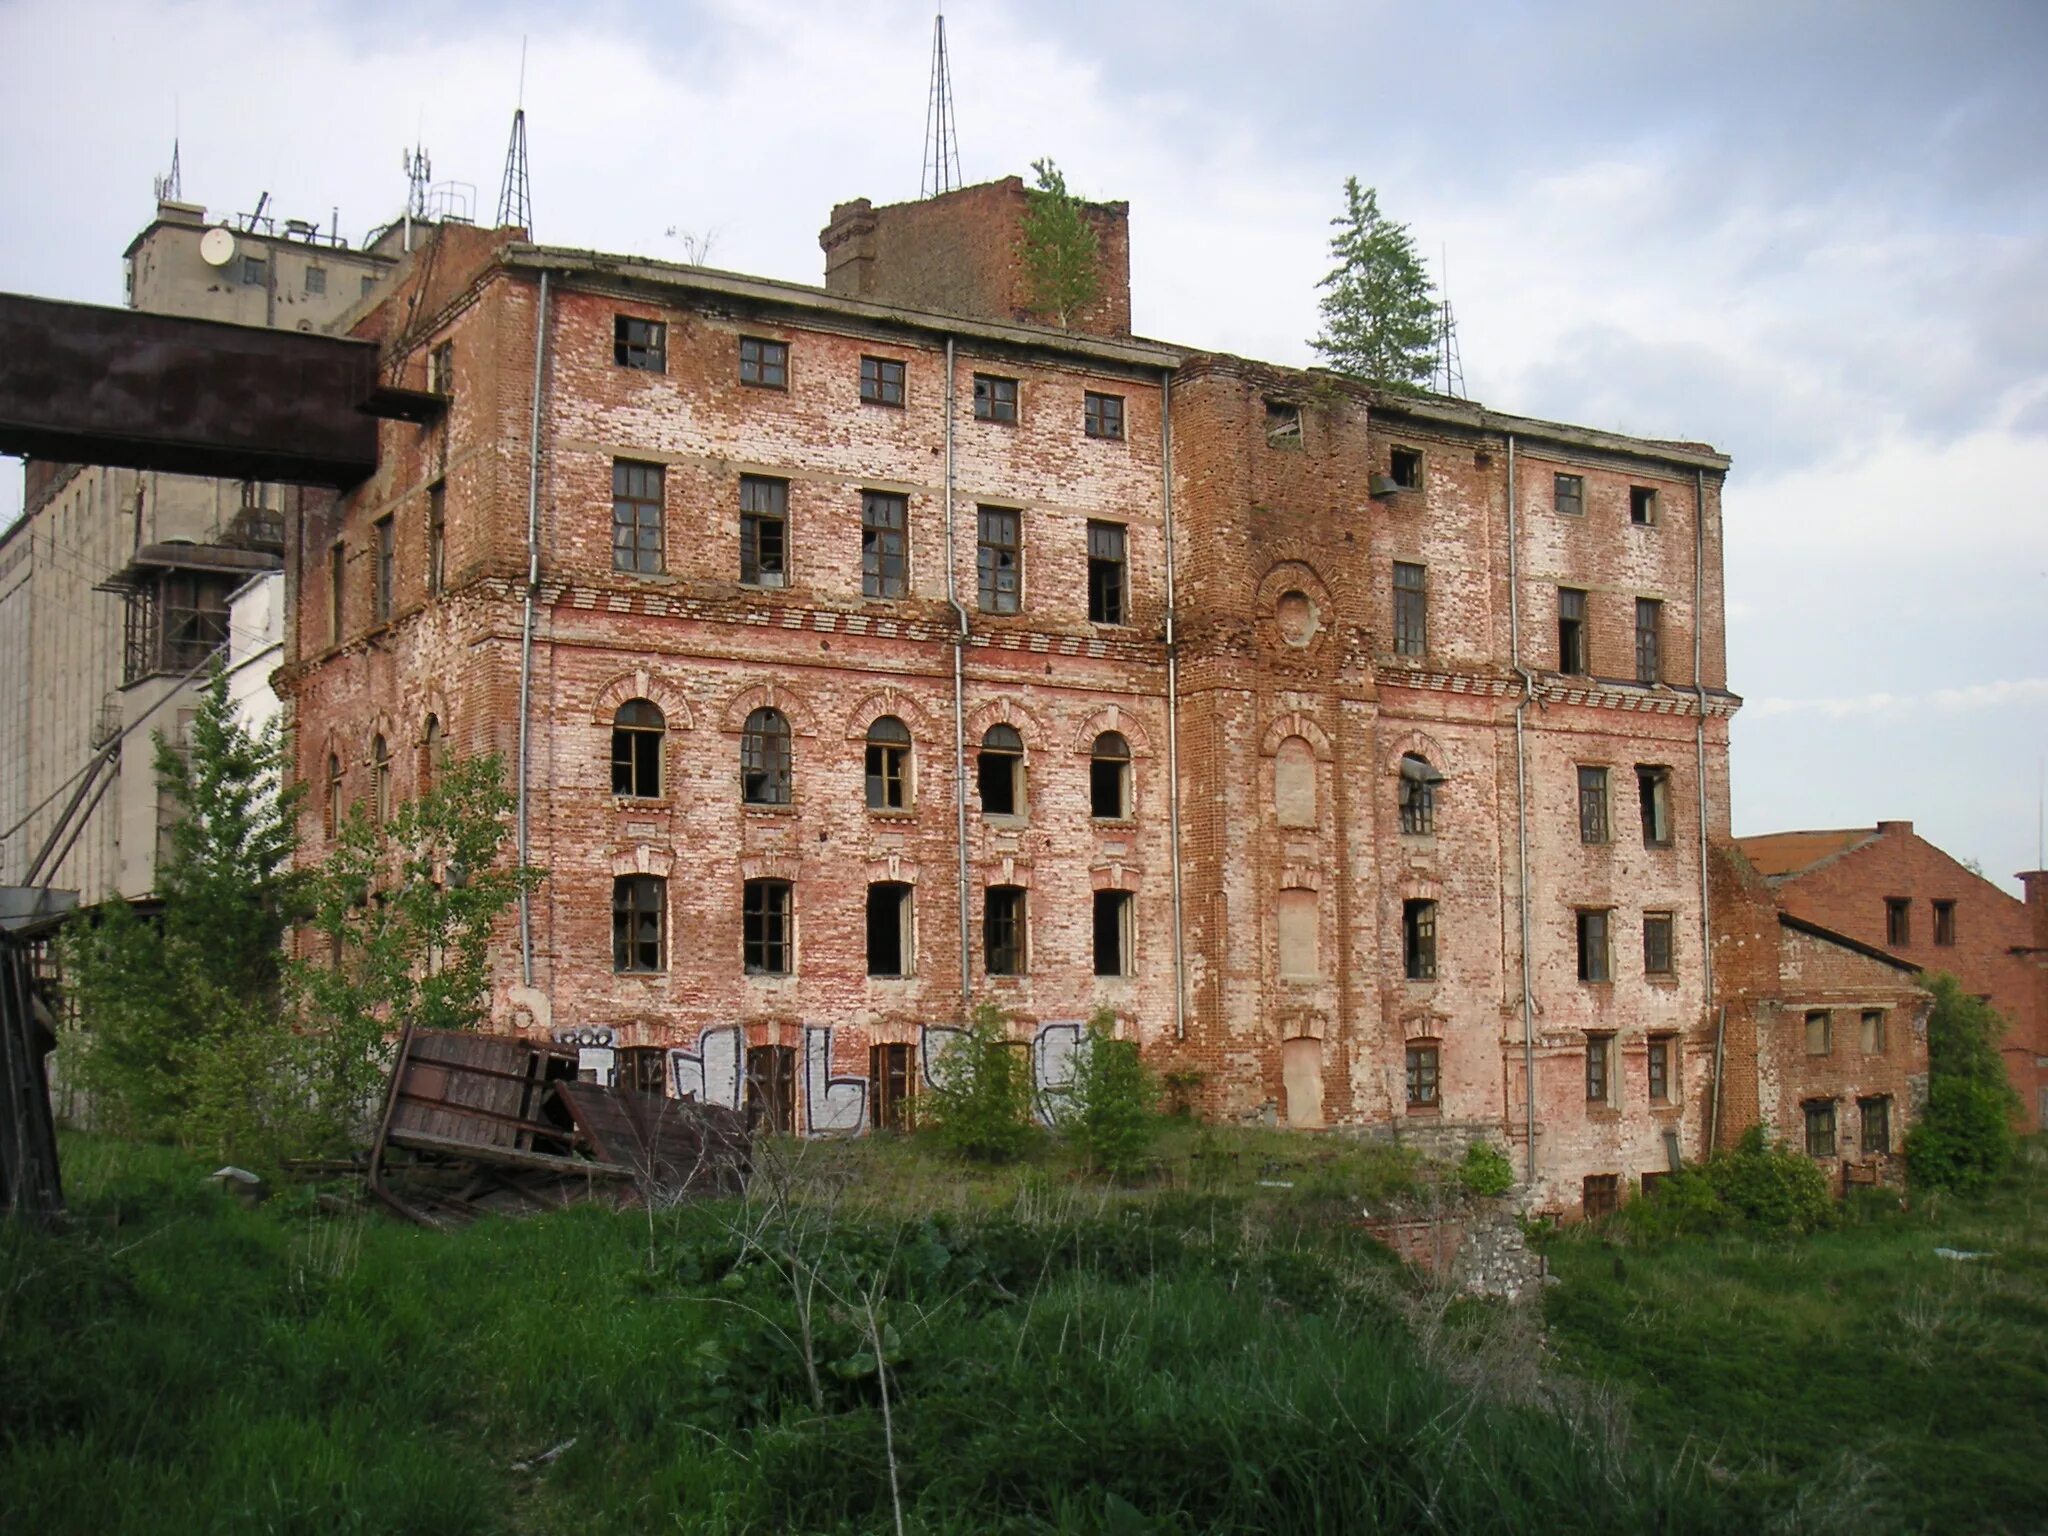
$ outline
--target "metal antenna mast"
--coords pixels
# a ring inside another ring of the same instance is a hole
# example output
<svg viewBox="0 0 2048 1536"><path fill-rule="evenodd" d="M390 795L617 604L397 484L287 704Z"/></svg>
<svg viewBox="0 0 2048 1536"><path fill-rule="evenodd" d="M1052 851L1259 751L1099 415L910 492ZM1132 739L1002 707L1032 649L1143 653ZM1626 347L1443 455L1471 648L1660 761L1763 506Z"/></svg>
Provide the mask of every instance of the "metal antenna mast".
<svg viewBox="0 0 2048 1536"><path fill-rule="evenodd" d="M523 85L527 43L522 39L519 93L512 125L496 221L498 227L519 227L532 237L532 220L529 185L526 134L523 106Z"/></svg>
<svg viewBox="0 0 2048 1536"><path fill-rule="evenodd" d="M1439 393L1461 399L1467 398L1466 387L1453 310L1448 294L1447 250L1440 253L1440 265L1443 275L1440 292L1437 366L1433 381Z"/></svg>
<svg viewBox="0 0 2048 1536"><path fill-rule="evenodd" d="M154 184L156 197L159 202L167 200L177 201L182 199L179 137L174 135L173 153L168 174L155 178Z"/></svg>
<svg viewBox="0 0 2048 1536"><path fill-rule="evenodd" d="M937 196L962 185L944 18L941 8L935 19L932 72L929 92L924 158L921 174L920 197Z"/></svg>
<svg viewBox="0 0 2048 1536"><path fill-rule="evenodd" d="M424 221L428 216L428 193L431 180L431 166L428 152L416 142L415 148L402 152L402 165L407 175L409 186L407 212L408 218Z"/></svg>

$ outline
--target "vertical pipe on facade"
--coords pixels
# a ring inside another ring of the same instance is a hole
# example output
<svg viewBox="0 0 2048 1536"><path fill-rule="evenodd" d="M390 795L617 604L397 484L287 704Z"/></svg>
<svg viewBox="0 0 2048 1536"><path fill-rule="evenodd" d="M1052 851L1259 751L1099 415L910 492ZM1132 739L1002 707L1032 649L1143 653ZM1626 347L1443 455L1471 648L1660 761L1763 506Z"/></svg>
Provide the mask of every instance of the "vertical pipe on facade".
<svg viewBox="0 0 2048 1536"><path fill-rule="evenodd" d="M1532 981L1531 977L1525 733L1525 712L1534 698L1534 678L1520 658L1518 517L1516 497L1516 439L1511 432L1506 438L1510 600L1511 665L1523 684L1523 696L1515 709L1515 730L1521 1002L1525 1078L1526 1134L1525 1180L1533 1186L1536 1175L1536 1097L1534 1077Z"/></svg>
<svg viewBox="0 0 2048 1536"><path fill-rule="evenodd" d="M1699 827L1700 872L1699 883L1701 904L1700 923L1703 968L1704 1008L1714 1007L1714 980L1711 926L1705 736L1707 705L1702 668L1705 531L1704 470L1695 468L1695 572L1692 622L1694 691L1696 695L1696 796ZM1717 1043L1714 1119L1717 1129L1720 1092L1720 1047Z"/></svg>
<svg viewBox="0 0 2048 1536"><path fill-rule="evenodd" d="M956 818L957 887L961 998L961 1017L964 1023L972 1011L969 886L964 738L964 653L968 635L968 614L958 598L955 540L955 416L956 406L955 339L947 337L945 363L943 500L945 533L947 599L957 621L953 657L953 718Z"/></svg>
<svg viewBox="0 0 2048 1536"><path fill-rule="evenodd" d="M1176 559L1172 485L1171 370L1162 370L1161 411L1162 477L1166 602L1165 635L1167 658L1167 765L1173 937L1175 1040L1185 1041L1186 1027L1180 784L1178 771L1177 694Z"/></svg>
<svg viewBox="0 0 2048 1536"><path fill-rule="evenodd" d="M527 543L528 562L521 649L517 765L517 854L522 869L529 864L530 701L533 645L540 566L539 510L538 495L543 382L550 274L544 269L540 275L536 321L530 428ZM530 893L522 886L519 899L519 920L523 985L533 986L533 952Z"/></svg>

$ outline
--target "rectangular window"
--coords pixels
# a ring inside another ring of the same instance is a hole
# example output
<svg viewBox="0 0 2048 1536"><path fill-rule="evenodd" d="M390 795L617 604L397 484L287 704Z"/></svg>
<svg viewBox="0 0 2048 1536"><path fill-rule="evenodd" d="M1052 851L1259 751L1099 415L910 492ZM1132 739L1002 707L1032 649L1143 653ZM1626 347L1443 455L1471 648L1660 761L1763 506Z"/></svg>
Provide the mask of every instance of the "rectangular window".
<svg viewBox="0 0 2048 1536"><path fill-rule="evenodd" d="M1013 886L990 886L984 892L984 969L989 976L1016 976L1025 974L1025 889Z"/></svg>
<svg viewBox="0 0 2048 1536"><path fill-rule="evenodd" d="M429 354L427 370L427 386L430 393L446 396L453 396L455 380L453 368L454 341L450 340L433 347Z"/></svg>
<svg viewBox="0 0 2048 1536"><path fill-rule="evenodd" d="M1887 1096L1859 1099L1860 1123L1859 1145L1865 1156L1889 1154L1892 1150L1890 1131L1890 1100Z"/></svg>
<svg viewBox="0 0 2048 1536"><path fill-rule="evenodd" d="M374 274L362 274L360 281L360 295L366 297L375 289L377 279Z"/></svg>
<svg viewBox="0 0 2048 1536"><path fill-rule="evenodd" d="M869 810L903 810L909 807L909 773L910 743L908 731L898 722L890 719L877 721L870 730L865 747L865 798Z"/></svg>
<svg viewBox="0 0 2048 1536"><path fill-rule="evenodd" d="M1579 830L1582 844L1601 844L1609 841L1608 798L1608 771L1605 767L1577 767Z"/></svg>
<svg viewBox="0 0 2048 1536"><path fill-rule="evenodd" d="M1583 675L1588 671L1585 625L1586 593L1581 589L1558 588L1558 670L1569 675Z"/></svg>
<svg viewBox="0 0 2048 1536"><path fill-rule="evenodd" d="M1660 766L1636 765L1642 838L1646 847L1669 847L1673 840L1670 787L1670 769Z"/></svg>
<svg viewBox="0 0 2048 1536"><path fill-rule="evenodd" d="M242 258L240 269L242 283L250 285L263 284L267 274L267 264L262 258L246 255Z"/></svg>
<svg viewBox="0 0 2048 1536"><path fill-rule="evenodd" d="M1390 475L1398 487L1405 490L1421 489L1423 484L1423 458L1421 452L1410 448L1394 447L1390 453Z"/></svg>
<svg viewBox="0 0 2048 1536"><path fill-rule="evenodd" d="M1100 977L1118 977L1133 974L1133 947L1134 896L1130 891L1098 890L1093 893L1093 944L1094 974Z"/></svg>
<svg viewBox="0 0 2048 1536"><path fill-rule="evenodd" d="M613 470L614 514L614 568L638 574L659 574L665 569L665 549L663 503L664 477L662 465L615 459Z"/></svg>
<svg viewBox="0 0 2048 1536"><path fill-rule="evenodd" d="M395 584L395 525L392 516L385 516L374 523L375 543L375 568L373 594L373 621L380 623L388 622L392 616Z"/></svg>
<svg viewBox="0 0 2048 1536"><path fill-rule="evenodd" d="M618 973L650 973L664 971L665 881L653 875L615 876L613 918L614 970Z"/></svg>
<svg viewBox="0 0 2048 1536"><path fill-rule="evenodd" d="M912 975L911 944L911 885L893 882L876 882L867 887L867 974L872 977L892 978Z"/></svg>
<svg viewBox="0 0 2048 1536"><path fill-rule="evenodd" d="M1673 915L1668 913L1645 913L1643 920L1643 959L1645 975L1668 976L1674 972L1673 942Z"/></svg>
<svg viewBox="0 0 2048 1536"><path fill-rule="evenodd" d="M304 271L304 293L309 296L324 296L327 290L327 273L324 268L309 265Z"/></svg>
<svg viewBox="0 0 2048 1536"><path fill-rule="evenodd" d="M911 1129L914 1119L914 1096L917 1088L916 1047L909 1044L882 1044L871 1046L869 1067L870 1123L873 1129L903 1132Z"/></svg>
<svg viewBox="0 0 2048 1536"><path fill-rule="evenodd" d="M978 797L982 814L989 816L1019 816L1024 814L1023 776L1024 766L1020 736L1010 727L997 727L992 729L978 753L976 764ZM1005 739L992 741L998 732L1004 733Z"/></svg>
<svg viewBox="0 0 2048 1536"><path fill-rule="evenodd" d="M746 1127L749 1133L794 1134L796 1094L796 1051L793 1046L761 1045L748 1047L745 1060L745 1107Z"/></svg>
<svg viewBox="0 0 2048 1536"><path fill-rule="evenodd" d="M743 474L740 481L740 579L743 584L767 588L781 588L787 584L787 481Z"/></svg>
<svg viewBox="0 0 2048 1536"><path fill-rule="evenodd" d="M980 609L987 613L1012 614L1019 612L1021 592L1020 512L1013 508L982 506L978 509L979 541L977 555Z"/></svg>
<svg viewBox="0 0 2048 1536"><path fill-rule="evenodd" d="M1806 1151L1809 1156L1819 1158L1833 1158L1836 1154L1836 1106L1832 1100L1807 1101L1803 1106L1805 1123Z"/></svg>
<svg viewBox="0 0 2048 1536"><path fill-rule="evenodd" d="M1862 1053L1867 1056L1880 1056L1885 1053L1887 1044L1886 1033L1886 1016L1884 1010L1865 1010L1861 1012L1860 1027Z"/></svg>
<svg viewBox="0 0 2048 1536"><path fill-rule="evenodd" d="M907 498L900 494L866 491L862 492L862 543L863 595L869 598L893 599L904 596L907 588Z"/></svg>
<svg viewBox="0 0 2048 1536"><path fill-rule="evenodd" d="M1318 892L1307 888L1291 887L1279 891L1276 906L1276 935L1280 976L1286 978L1307 980L1320 977Z"/></svg>
<svg viewBox="0 0 2048 1536"><path fill-rule="evenodd" d="M615 320L614 357L616 366L634 370L666 373L666 326L664 322L652 321L628 315L616 315Z"/></svg>
<svg viewBox="0 0 2048 1536"><path fill-rule="evenodd" d="M1582 1182L1582 1216L1588 1220L1611 1214L1619 1208L1619 1174L1586 1175Z"/></svg>
<svg viewBox="0 0 2048 1536"><path fill-rule="evenodd" d="M1576 912L1578 979L1584 982L1608 982L1611 978L1609 947L1609 912L1604 909L1581 909Z"/></svg>
<svg viewBox="0 0 2048 1536"><path fill-rule="evenodd" d="M1585 1063L1586 1073L1586 1097L1589 1102L1604 1103L1609 1099L1610 1081L1611 1035L1588 1035L1586 1041Z"/></svg>
<svg viewBox="0 0 2048 1536"><path fill-rule="evenodd" d="M743 384L762 388L787 389L789 346L783 342L743 337L740 341L740 379Z"/></svg>
<svg viewBox="0 0 2048 1536"><path fill-rule="evenodd" d="M1815 1010L1805 1013L1805 1049L1809 1056L1827 1056L1832 1054L1831 1012L1825 1010Z"/></svg>
<svg viewBox="0 0 2048 1536"><path fill-rule="evenodd" d="M329 595L330 643L340 645L343 637L345 578L345 545L338 541L331 548L329 554Z"/></svg>
<svg viewBox="0 0 2048 1536"><path fill-rule="evenodd" d="M1123 397L1092 392L1084 394L1084 424L1087 437L1122 441L1125 434Z"/></svg>
<svg viewBox="0 0 2048 1536"><path fill-rule="evenodd" d="M1933 918L1933 943L1938 946L1953 946L1955 942L1955 901L1938 899L1932 902Z"/></svg>
<svg viewBox="0 0 2048 1536"><path fill-rule="evenodd" d="M1393 566L1394 626L1395 653L1402 655L1421 656L1427 653L1427 611L1426 566L1396 561Z"/></svg>
<svg viewBox="0 0 2048 1536"><path fill-rule="evenodd" d="M791 884L785 880L761 879L745 881L743 907L743 967L748 975L787 975L792 971L793 945L793 909Z"/></svg>
<svg viewBox="0 0 2048 1536"><path fill-rule="evenodd" d="M863 355L860 361L860 398L863 402L899 407L905 404L906 364L902 361Z"/></svg>
<svg viewBox="0 0 2048 1536"><path fill-rule="evenodd" d="M1015 425L1018 420L1018 381L1013 378L976 374L973 380L974 413L977 419Z"/></svg>
<svg viewBox="0 0 2048 1536"><path fill-rule="evenodd" d="M1435 1109L1439 1103L1440 1047L1433 1045L1414 1045L1406 1048L1406 1101L1409 1109Z"/></svg>
<svg viewBox="0 0 2048 1536"><path fill-rule="evenodd" d="M446 527L446 482L437 482L429 488L428 515L427 582L430 595L439 595L443 590L445 577Z"/></svg>
<svg viewBox="0 0 2048 1536"><path fill-rule="evenodd" d="M1554 477L1554 510L1559 514L1573 516L1582 515L1584 510L1584 486L1583 477L1575 474L1556 473Z"/></svg>
<svg viewBox="0 0 2048 1536"><path fill-rule="evenodd" d="M1437 973L1437 902L1425 899L1410 899L1403 902L1404 971L1406 979L1413 981L1435 980Z"/></svg>
<svg viewBox="0 0 2048 1536"><path fill-rule="evenodd" d="M1089 620L1096 624L1119 625L1126 623L1127 593L1126 530L1123 525L1091 521L1087 525L1089 600Z"/></svg>
<svg viewBox="0 0 2048 1536"><path fill-rule="evenodd" d="M1647 1080L1649 1101L1654 1104L1670 1103L1670 1077L1671 1043L1669 1037L1651 1037L1647 1043Z"/></svg>
<svg viewBox="0 0 2048 1536"><path fill-rule="evenodd" d="M1303 445L1301 407L1297 403L1269 399L1265 401L1266 417L1266 439L1270 447L1293 449L1300 449Z"/></svg>
<svg viewBox="0 0 2048 1536"><path fill-rule="evenodd" d="M1650 599L1637 599L1635 606L1635 632L1636 680L1643 684L1655 684L1661 679L1661 616L1663 605L1661 601Z"/></svg>
<svg viewBox="0 0 2048 1536"><path fill-rule="evenodd" d="M1651 525L1656 521L1657 505L1657 493L1654 488L1641 486L1630 486L1630 518L1633 525Z"/></svg>
<svg viewBox="0 0 2048 1536"><path fill-rule="evenodd" d="M1890 897L1885 899L1887 945L1891 947L1903 947L1911 943L1910 898Z"/></svg>

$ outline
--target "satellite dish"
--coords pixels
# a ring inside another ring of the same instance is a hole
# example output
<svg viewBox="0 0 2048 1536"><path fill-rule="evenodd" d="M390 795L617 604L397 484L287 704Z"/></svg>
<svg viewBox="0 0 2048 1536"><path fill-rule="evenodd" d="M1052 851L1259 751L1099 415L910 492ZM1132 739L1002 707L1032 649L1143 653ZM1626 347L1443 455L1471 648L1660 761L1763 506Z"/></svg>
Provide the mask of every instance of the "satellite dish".
<svg viewBox="0 0 2048 1536"><path fill-rule="evenodd" d="M231 232L226 227L215 227L208 230L200 241L199 250L203 261L214 267L222 267L232 259L236 250L236 242Z"/></svg>

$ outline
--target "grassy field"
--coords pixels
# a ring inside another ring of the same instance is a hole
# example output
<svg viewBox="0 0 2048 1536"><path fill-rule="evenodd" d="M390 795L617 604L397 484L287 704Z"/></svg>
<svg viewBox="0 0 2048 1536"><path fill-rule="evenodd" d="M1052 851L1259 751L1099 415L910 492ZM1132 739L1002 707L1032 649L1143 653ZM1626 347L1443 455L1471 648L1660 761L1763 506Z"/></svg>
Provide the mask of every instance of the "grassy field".
<svg viewBox="0 0 2048 1536"><path fill-rule="evenodd" d="M0 1233L0 1531L380 1532L905 1531L1841 1531L2031 1529L2044 1519L2042 1248L2030 1225L2048 1188L2042 1169L1976 1212L1937 1211L1776 1249L1716 1241L1644 1252L1559 1240L1547 1341L1533 1312L1451 1299L1417 1284L1340 1218L1415 1184L1412 1158L1326 1139L1177 1131L1151 1187L1121 1196L1075 1181L1057 1153L1003 1174L966 1172L903 1142L811 1147L775 1159L749 1201L656 1214L582 1210L436 1235L289 1189L253 1211L200 1184L201 1167L162 1150L67 1141L74 1226L58 1236ZM1993 1262L1942 1265L1927 1250L1945 1240L2001 1249Z"/></svg>

